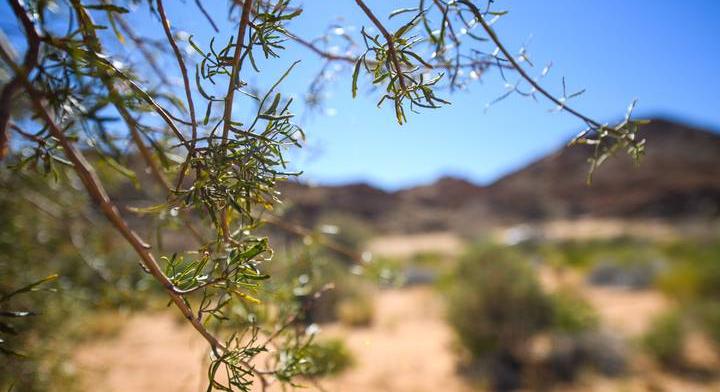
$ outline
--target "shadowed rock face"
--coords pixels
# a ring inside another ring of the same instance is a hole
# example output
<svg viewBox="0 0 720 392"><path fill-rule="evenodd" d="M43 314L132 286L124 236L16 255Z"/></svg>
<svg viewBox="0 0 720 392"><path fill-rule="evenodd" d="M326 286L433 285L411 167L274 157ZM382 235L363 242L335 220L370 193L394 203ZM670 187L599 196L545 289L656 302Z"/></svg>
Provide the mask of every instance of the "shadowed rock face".
<svg viewBox="0 0 720 392"><path fill-rule="evenodd" d="M628 156L619 155L608 161L594 173L592 186L585 185L590 149L581 147L564 148L543 158L489 186L487 203L501 215L521 219L556 217L573 217L581 215L612 217L646 217L675 218L716 216L720 211L720 138L717 134L661 120L657 120L642 128L640 135L648 140L645 158L636 166Z"/></svg>
<svg viewBox="0 0 720 392"><path fill-rule="evenodd" d="M641 129L640 136L648 140L645 157L639 166L620 153L597 170L591 186L585 185L589 166L587 160L591 152L586 146L564 147L487 186L479 186L461 179L445 177L430 185L416 187L390 193L365 184L328 187L310 187L292 182L282 187L290 218L312 226L321 215L333 212L350 214L384 231L413 232L467 228L481 224L508 223L564 218L589 217L616 217L682 219L712 218L720 215L720 134L664 120L656 120Z"/></svg>

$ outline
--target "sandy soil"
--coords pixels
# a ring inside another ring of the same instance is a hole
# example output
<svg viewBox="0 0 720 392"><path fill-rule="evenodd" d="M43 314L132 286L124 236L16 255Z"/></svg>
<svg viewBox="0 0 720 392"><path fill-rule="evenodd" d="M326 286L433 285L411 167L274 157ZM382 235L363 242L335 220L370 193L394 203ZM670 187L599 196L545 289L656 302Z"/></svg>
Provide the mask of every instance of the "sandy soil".
<svg viewBox="0 0 720 392"><path fill-rule="evenodd" d="M391 235L385 236L372 240L368 245L368 249L371 253L391 257L408 257L420 253L437 253L452 256L458 255L465 249L462 240L457 236L450 233L442 232L435 233L429 233L409 235Z"/></svg>
<svg viewBox="0 0 720 392"><path fill-rule="evenodd" d="M322 386L326 391L361 392L383 391L406 392L441 391L463 392L471 390L455 372L455 356L452 349L453 335L444 321L441 298L428 286L402 289L382 290L374 297L376 316L371 327L350 329L336 324L323 326L322 336L343 337L356 358L356 366L336 378L323 381ZM134 315L115 338L95 342L80 347L73 359L87 391L130 392L138 391L179 392L204 391L206 345L191 328L183 324L168 311L162 313ZM666 307L664 299L656 292L587 287L578 276L570 274L557 275L557 271L542 269L539 277L547 288L553 289L566 284L573 284L596 306L605 327L629 337L636 336L648 327L652 318ZM720 386L694 384L654 371L650 368L641 375L623 379L605 379L592 376L572 386L558 387L558 391L687 391L720 390ZM462 248L459 240L449 235L433 234L429 236L394 237L373 242L373 252L408 256L414 250L452 253ZM441 245L440 249L428 247L428 243ZM270 391L281 390L275 386Z"/></svg>
<svg viewBox="0 0 720 392"><path fill-rule="evenodd" d="M469 391L455 372L455 359L451 347L453 337L449 328L443 321L441 304L434 292L425 286L406 289L382 291L376 301L376 321L370 328L349 330L338 325L332 326L326 329L327 335L343 337L357 359L357 364L352 370L329 382L324 382L324 386L331 391L363 392L368 391Z"/></svg>
<svg viewBox="0 0 720 392"><path fill-rule="evenodd" d="M183 324L169 311L155 314L140 314L133 316L116 337L106 340L100 340L80 347L75 356L74 361L80 375L84 391L128 392L143 391L194 392L204 390L206 366L202 363L207 351L205 342L193 329Z"/></svg>

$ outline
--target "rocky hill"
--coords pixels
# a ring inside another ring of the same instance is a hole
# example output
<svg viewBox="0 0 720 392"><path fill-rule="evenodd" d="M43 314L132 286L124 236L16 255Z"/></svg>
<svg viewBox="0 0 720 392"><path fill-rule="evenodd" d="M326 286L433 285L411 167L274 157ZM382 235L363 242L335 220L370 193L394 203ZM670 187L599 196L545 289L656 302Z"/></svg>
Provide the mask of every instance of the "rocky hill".
<svg viewBox="0 0 720 392"><path fill-rule="evenodd" d="M288 217L311 225L331 214L351 215L383 231L414 232L479 227L500 223L514 223L552 219L586 217L617 217L679 219L703 219L720 215L720 134L664 120L655 120L641 129L640 136L648 139L646 154L640 165L636 165L627 157L620 154L607 162L594 174L592 186L586 185L590 149L580 146L560 149L486 186L480 186L458 178L443 178L432 184L391 192L386 192L366 184L310 187L295 183L284 186Z"/></svg>

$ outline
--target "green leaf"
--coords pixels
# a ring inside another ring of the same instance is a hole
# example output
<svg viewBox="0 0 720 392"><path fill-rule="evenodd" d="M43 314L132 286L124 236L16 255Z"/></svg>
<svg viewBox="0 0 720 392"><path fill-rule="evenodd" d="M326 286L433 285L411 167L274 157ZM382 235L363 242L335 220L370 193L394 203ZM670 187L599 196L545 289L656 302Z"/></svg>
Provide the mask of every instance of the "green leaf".
<svg viewBox="0 0 720 392"><path fill-rule="evenodd" d="M389 17L390 19L396 16L406 13L410 12L414 12L418 10L419 9L415 7L413 8L403 8L397 9L393 11L389 14Z"/></svg>
<svg viewBox="0 0 720 392"><path fill-rule="evenodd" d="M128 9L123 7L110 4L93 4L89 5L84 5L83 7L87 9L100 10L111 12L122 13L122 14L129 13Z"/></svg>
<svg viewBox="0 0 720 392"><path fill-rule="evenodd" d="M139 189L140 185L139 181L134 171L122 165L115 160L111 157L101 154L102 159L113 169L130 180L133 184L136 189Z"/></svg>
<svg viewBox="0 0 720 392"><path fill-rule="evenodd" d="M361 58L356 61L352 77L352 96L354 99L357 95L358 87L358 80L361 62L362 62L362 58Z"/></svg>
<svg viewBox="0 0 720 392"><path fill-rule="evenodd" d="M34 282L1 297L0 298L0 302L3 302L7 300L16 295L21 294L26 292L35 291L37 287L45 283L50 282L55 280L60 276L57 274L52 274L38 281Z"/></svg>
<svg viewBox="0 0 720 392"><path fill-rule="evenodd" d="M157 205L146 207L127 207L128 210L135 213L141 214L158 213L162 212L166 210L168 206L167 203L163 203Z"/></svg>

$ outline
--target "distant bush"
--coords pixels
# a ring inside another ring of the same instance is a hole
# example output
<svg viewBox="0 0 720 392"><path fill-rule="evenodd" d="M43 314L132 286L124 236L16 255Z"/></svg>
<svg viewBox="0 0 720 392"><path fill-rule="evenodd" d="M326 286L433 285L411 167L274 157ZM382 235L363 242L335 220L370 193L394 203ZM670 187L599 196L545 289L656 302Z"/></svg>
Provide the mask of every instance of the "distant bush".
<svg viewBox="0 0 720 392"><path fill-rule="evenodd" d="M345 370L354 364L354 360L350 352L342 341L337 339L316 342L312 341L299 347L281 352L280 366L281 370L277 376L282 380L290 380L294 377L299 376L312 378L335 375Z"/></svg>
<svg viewBox="0 0 720 392"><path fill-rule="evenodd" d="M355 327L362 326L367 326L371 324L374 316L374 307L371 296L367 294L352 296L341 300L338 305L337 312L340 322L346 325Z"/></svg>
<svg viewBox="0 0 720 392"><path fill-rule="evenodd" d="M520 355L528 340L535 334L552 324L552 303L541 289L530 267L519 254L509 249L497 248L487 248L473 250L467 255L461 258L450 289L448 313L450 323L456 331L465 348L476 357L501 354Z"/></svg>
<svg viewBox="0 0 720 392"><path fill-rule="evenodd" d="M590 304L577 293L565 290L550 295L552 305L553 319L552 327L553 331L561 333L574 334L580 333L594 329L599 325L599 318L596 312Z"/></svg>
<svg viewBox="0 0 720 392"><path fill-rule="evenodd" d="M625 348L621 342L597 331L599 317L590 304L577 293L566 289L547 294L539 284L529 258L516 248L476 248L460 259L457 270L451 277L442 281L448 292L448 318L462 345L472 357L471 367L489 376L494 390L509 390L525 385L541 387L558 380L567 381L573 379L584 368L591 368L610 376L622 373L626 369ZM538 340L549 339L549 348L541 353L531 349Z"/></svg>
<svg viewBox="0 0 720 392"><path fill-rule="evenodd" d="M672 244L666 248L665 252L673 261L672 265L658 280L658 285L666 294L675 299L687 303L711 300L720 301L720 242L702 243L684 242Z"/></svg>
<svg viewBox="0 0 720 392"><path fill-rule="evenodd" d="M682 311L677 314L674 328L679 330L683 321L699 328L715 345L716 350L720 351L720 241L686 241L678 242L665 246L664 251L672 261L671 267L657 279L657 285L666 295L679 303ZM662 363L672 359L671 355L657 356ZM661 346L657 350L662 348L669 353L672 346L668 342L667 347ZM665 325L666 334L670 334L671 325ZM675 331L676 336L682 332Z"/></svg>
<svg viewBox="0 0 720 392"><path fill-rule="evenodd" d="M720 303L713 301L709 301L707 302L701 303L696 306L694 311L701 329L710 339L714 344L717 351L720 352Z"/></svg>
<svg viewBox="0 0 720 392"><path fill-rule="evenodd" d="M654 321L651 328L643 337L641 342L644 349L655 359L664 366L670 367L674 367L680 364L681 360L685 337L685 333L680 315L676 312L670 312L657 317Z"/></svg>

